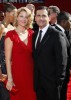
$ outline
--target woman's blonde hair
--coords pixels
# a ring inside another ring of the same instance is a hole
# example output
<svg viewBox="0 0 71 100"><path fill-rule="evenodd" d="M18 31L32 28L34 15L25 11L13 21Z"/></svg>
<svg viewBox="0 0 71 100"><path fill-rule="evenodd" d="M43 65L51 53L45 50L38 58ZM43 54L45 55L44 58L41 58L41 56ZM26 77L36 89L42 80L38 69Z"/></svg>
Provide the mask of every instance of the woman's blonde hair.
<svg viewBox="0 0 71 100"><path fill-rule="evenodd" d="M26 7L22 7L18 9L17 14L17 18L19 16L20 12L25 11L27 13L28 17L28 22L26 26L25 27L26 29L31 28L32 28L33 18L30 10ZM16 21L15 26L19 25L18 24L16 19Z"/></svg>

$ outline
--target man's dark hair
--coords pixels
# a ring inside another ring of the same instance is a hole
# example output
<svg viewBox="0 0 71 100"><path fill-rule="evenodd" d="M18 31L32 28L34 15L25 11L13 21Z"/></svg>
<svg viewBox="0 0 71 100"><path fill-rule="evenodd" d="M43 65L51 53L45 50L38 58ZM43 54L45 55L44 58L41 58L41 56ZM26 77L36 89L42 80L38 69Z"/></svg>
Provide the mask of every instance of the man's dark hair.
<svg viewBox="0 0 71 100"><path fill-rule="evenodd" d="M48 9L52 9L53 12L59 14L60 13L60 9L56 6L51 5L51 6L48 7ZM50 12L49 10L49 14L50 16Z"/></svg>
<svg viewBox="0 0 71 100"><path fill-rule="evenodd" d="M57 23L61 23L62 20L69 20L69 17L71 17L71 14L67 12L63 11L59 13L57 17Z"/></svg>
<svg viewBox="0 0 71 100"><path fill-rule="evenodd" d="M10 3L5 3L4 6L4 12L10 12L15 9L17 8L12 4Z"/></svg>
<svg viewBox="0 0 71 100"><path fill-rule="evenodd" d="M36 9L35 13L36 15L36 11L39 10L46 10L48 15L48 7L44 6L40 6Z"/></svg>

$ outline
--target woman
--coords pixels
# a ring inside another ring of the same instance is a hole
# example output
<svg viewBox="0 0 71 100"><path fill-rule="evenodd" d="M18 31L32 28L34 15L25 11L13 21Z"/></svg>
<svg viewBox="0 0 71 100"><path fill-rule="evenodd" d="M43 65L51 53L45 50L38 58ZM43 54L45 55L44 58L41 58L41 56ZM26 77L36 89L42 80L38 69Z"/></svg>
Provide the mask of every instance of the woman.
<svg viewBox="0 0 71 100"><path fill-rule="evenodd" d="M0 44L1 48L0 57L0 63L3 75L4 74L6 74L5 62L4 49L4 39L7 32L8 31L14 29L14 27L10 24L12 23L13 24L14 23L17 10L15 6L9 3L8 3L4 5L4 9L5 13L4 20L3 20L1 25L0 26L1 26L0 29Z"/></svg>
<svg viewBox="0 0 71 100"><path fill-rule="evenodd" d="M8 32L5 39L5 50L6 64L8 79L6 86L6 88L10 91L13 89L11 88L15 85L18 90L18 91L15 95L11 94L11 91L10 93L10 100L34 100L36 99L35 94L33 88L33 66L32 51L32 36L33 32L30 28L32 20L31 13L29 9L25 7L23 7L18 9L16 28L15 30L11 31Z"/></svg>
<svg viewBox="0 0 71 100"><path fill-rule="evenodd" d="M1 80L5 77L6 79L6 75L3 74L7 74L6 70L5 57L4 46L4 42L5 36L7 31L14 29L14 27L9 23L13 23L15 19L15 16L17 11L16 7L9 3L8 3L4 5L4 10L5 14L4 15L4 20L1 22L0 27L0 80ZM9 94L7 89L5 89L4 84L0 82L0 92L1 96L0 94L0 100L9 100Z"/></svg>

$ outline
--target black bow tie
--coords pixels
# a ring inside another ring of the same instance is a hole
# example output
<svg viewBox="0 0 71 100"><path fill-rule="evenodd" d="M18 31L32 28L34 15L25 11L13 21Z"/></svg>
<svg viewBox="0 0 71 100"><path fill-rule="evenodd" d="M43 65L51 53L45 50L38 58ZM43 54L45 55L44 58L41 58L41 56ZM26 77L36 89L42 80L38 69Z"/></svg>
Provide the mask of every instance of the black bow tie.
<svg viewBox="0 0 71 100"><path fill-rule="evenodd" d="M51 24L51 26L56 26L56 24Z"/></svg>

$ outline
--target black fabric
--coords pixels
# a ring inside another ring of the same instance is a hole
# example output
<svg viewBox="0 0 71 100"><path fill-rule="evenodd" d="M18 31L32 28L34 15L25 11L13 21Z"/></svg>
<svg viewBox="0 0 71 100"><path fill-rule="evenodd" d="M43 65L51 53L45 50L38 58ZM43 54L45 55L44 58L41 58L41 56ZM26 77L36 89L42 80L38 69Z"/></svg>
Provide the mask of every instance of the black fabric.
<svg viewBox="0 0 71 100"><path fill-rule="evenodd" d="M63 35L65 35L65 39L67 44L67 52L68 56L66 70L66 74L62 87L60 95L60 100L66 100L67 98L67 87L70 77L70 61L71 63L70 58L70 54L71 56L70 51L70 42L69 31L65 31ZM62 31L57 25L55 28L60 31Z"/></svg>
<svg viewBox="0 0 71 100"><path fill-rule="evenodd" d="M0 100L10 100L10 98L9 91L7 90L2 82L0 82Z"/></svg>
<svg viewBox="0 0 71 100"><path fill-rule="evenodd" d="M60 87L55 88L55 91L53 91L53 84L51 87L51 91L49 93L50 85L47 91L47 88L45 88L40 84L42 83L38 82L38 91L37 89L36 94L37 100L59 100L60 96ZM52 91L52 95L51 93Z"/></svg>
<svg viewBox="0 0 71 100"><path fill-rule="evenodd" d="M36 22L34 22L32 26L34 27L32 29L35 31L39 30L39 28Z"/></svg>
<svg viewBox="0 0 71 100"><path fill-rule="evenodd" d="M67 81L66 77L62 86L60 96L60 100L67 100L67 87L68 89Z"/></svg>
<svg viewBox="0 0 71 100"><path fill-rule="evenodd" d="M56 24L51 24L51 26L56 26Z"/></svg>
<svg viewBox="0 0 71 100"><path fill-rule="evenodd" d="M0 41L0 59L1 69L3 74L7 74L5 60L5 56L4 43L5 36L2 36L1 40ZM3 83L1 81L0 83L0 100L10 100L10 98L9 91L5 88Z"/></svg>
<svg viewBox="0 0 71 100"><path fill-rule="evenodd" d="M3 74L7 74L5 61L5 53L4 46L4 42L5 36L2 36L1 40L0 41L0 59L1 69Z"/></svg>

